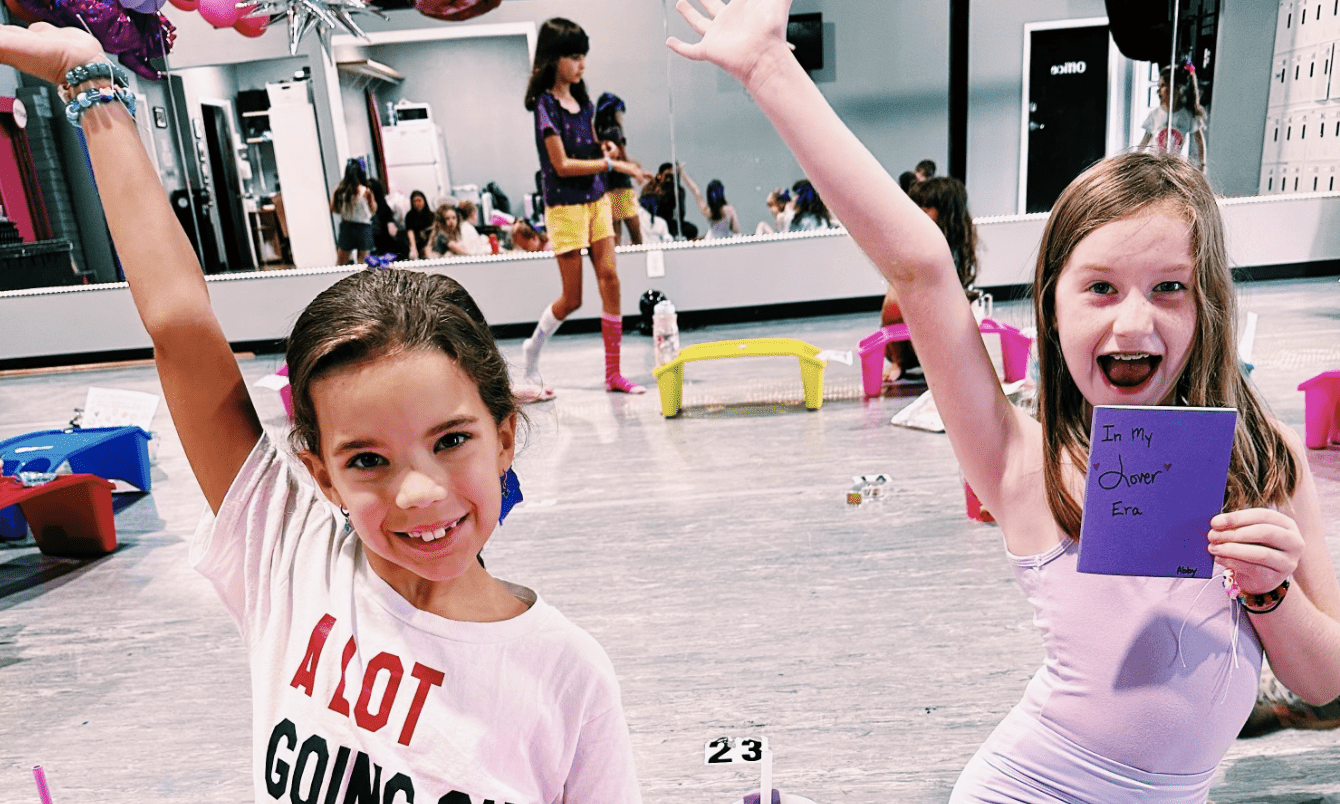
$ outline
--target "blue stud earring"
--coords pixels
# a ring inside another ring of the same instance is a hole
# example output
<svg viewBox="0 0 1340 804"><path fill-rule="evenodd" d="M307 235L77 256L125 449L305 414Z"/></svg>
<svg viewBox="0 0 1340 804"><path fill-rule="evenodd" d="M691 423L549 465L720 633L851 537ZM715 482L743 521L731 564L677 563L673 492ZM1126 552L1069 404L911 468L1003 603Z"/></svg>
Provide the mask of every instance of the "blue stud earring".
<svg viewBox="0 0 1340 804"><path fill-rule="evenodd" d="M513 507L524 499L520 487L518 477L511 467L500 477L500 484L502 495L499 523L501 524Z"/></svg>

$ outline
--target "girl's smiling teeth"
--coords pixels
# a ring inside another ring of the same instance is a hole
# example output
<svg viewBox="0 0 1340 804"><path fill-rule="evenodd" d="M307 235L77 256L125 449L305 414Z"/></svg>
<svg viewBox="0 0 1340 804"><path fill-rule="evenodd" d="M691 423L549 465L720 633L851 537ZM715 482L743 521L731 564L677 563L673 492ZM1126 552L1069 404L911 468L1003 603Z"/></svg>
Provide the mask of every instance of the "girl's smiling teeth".
<svg viewBox="0 0 1340 804"><path fill-rule="evenodd" d="M419 539L426 542L432 542L444 537L453 531L465 517L463 516L456 520L452 521L441 527L402 532L398 531L397 535L403 536L409 538Z"/></svg>

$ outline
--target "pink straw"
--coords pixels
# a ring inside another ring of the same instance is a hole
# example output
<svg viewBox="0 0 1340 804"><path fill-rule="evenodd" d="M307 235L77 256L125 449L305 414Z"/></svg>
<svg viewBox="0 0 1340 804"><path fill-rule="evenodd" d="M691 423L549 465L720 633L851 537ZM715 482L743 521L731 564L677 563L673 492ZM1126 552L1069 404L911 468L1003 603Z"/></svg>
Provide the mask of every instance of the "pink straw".
<svg viewBox="0 0 1340 804"><path fill-rule="evenodd" d="M35 765L32 770L39 795L42 804L52 804L52 800L45 775L44 771L40 765Z"/></svg>

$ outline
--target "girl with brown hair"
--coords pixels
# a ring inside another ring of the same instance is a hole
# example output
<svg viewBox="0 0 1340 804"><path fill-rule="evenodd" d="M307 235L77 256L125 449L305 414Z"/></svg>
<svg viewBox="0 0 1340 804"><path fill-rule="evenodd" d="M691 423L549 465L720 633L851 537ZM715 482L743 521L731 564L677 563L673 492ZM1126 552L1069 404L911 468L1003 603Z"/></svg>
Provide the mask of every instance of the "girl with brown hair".
<svg viewBox="0 0 1340 804"><path fill-rule="evenodd" d="M582 300L582 251L587 249L597 280L601 302L601 329L605 350L604 384L606 391L639 394L646 389L621 375L622 322L611 201L605 191L604 176L612 169L641 181L647 177L636 163L614 159L603 152L594 128L595 111L583 79L589 40L583 28L568 19L554 18L543 22L537 37L534 65L525 97L525 107L535 115L535 139L540 162L547 232L559 267L562 286L560 297L543 310L534 332L522 345L525 378L535 386L526 393L536 400L552 399L554 391L542 383L537 366L541 349L566 318L580 307Z"/></svg>
<svg viewBox="0 0 1340 804"><path fill-rule="evenodd" d="M668 46L685 57L712 61L737 78L771 121L850 233L896 291L963 475L1000 523L1007 553L1042 631L1046 659L1013 709L967 765L950 801L1204 803L1216 768L1253 706L1263 650L1278 678L1310 703L1324 704L1340 694L1340 590L1326 546L1316 489L1298 435L1268 415L1237 363L1234 300L1220 213L1203 173L1172 154L1137 152L1104 161L1077 178L1057 201L1042 238L1034 285L1041 373L1038 420L1008 403L988 356L945 238L833 111L786 45L789 0L700 0L705 14L687 0L677 7L703 39L694 45L671 39ZM1239 589L1223 595L1218 580L1079 574L1076 564L1092 411L1096 405L1225 407L1237 410L1237 428L1222 512L1205 521L1205 543L1221 574L1231 569Z"/></svg>

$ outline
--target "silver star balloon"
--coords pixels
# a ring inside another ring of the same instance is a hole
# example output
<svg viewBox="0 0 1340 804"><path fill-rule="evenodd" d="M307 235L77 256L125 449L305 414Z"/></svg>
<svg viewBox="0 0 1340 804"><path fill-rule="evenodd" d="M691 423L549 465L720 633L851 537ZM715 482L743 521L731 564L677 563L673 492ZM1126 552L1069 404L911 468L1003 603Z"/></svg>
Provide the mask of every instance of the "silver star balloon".
<svg viewBox="0 0 1340 804"><path fill-rule="evenodd" d="M239 2L238 7L250 7L250 16L266 14L273 22L282 17L287 17L290 54L297 55L299 44L306 34L314 29L324 48L329 50L331 32L338 26L359 38L366 38L365 34L352 17L357 14L365 13L388 19L383 13L362 0L265 0L256 4Z"/></svg>

